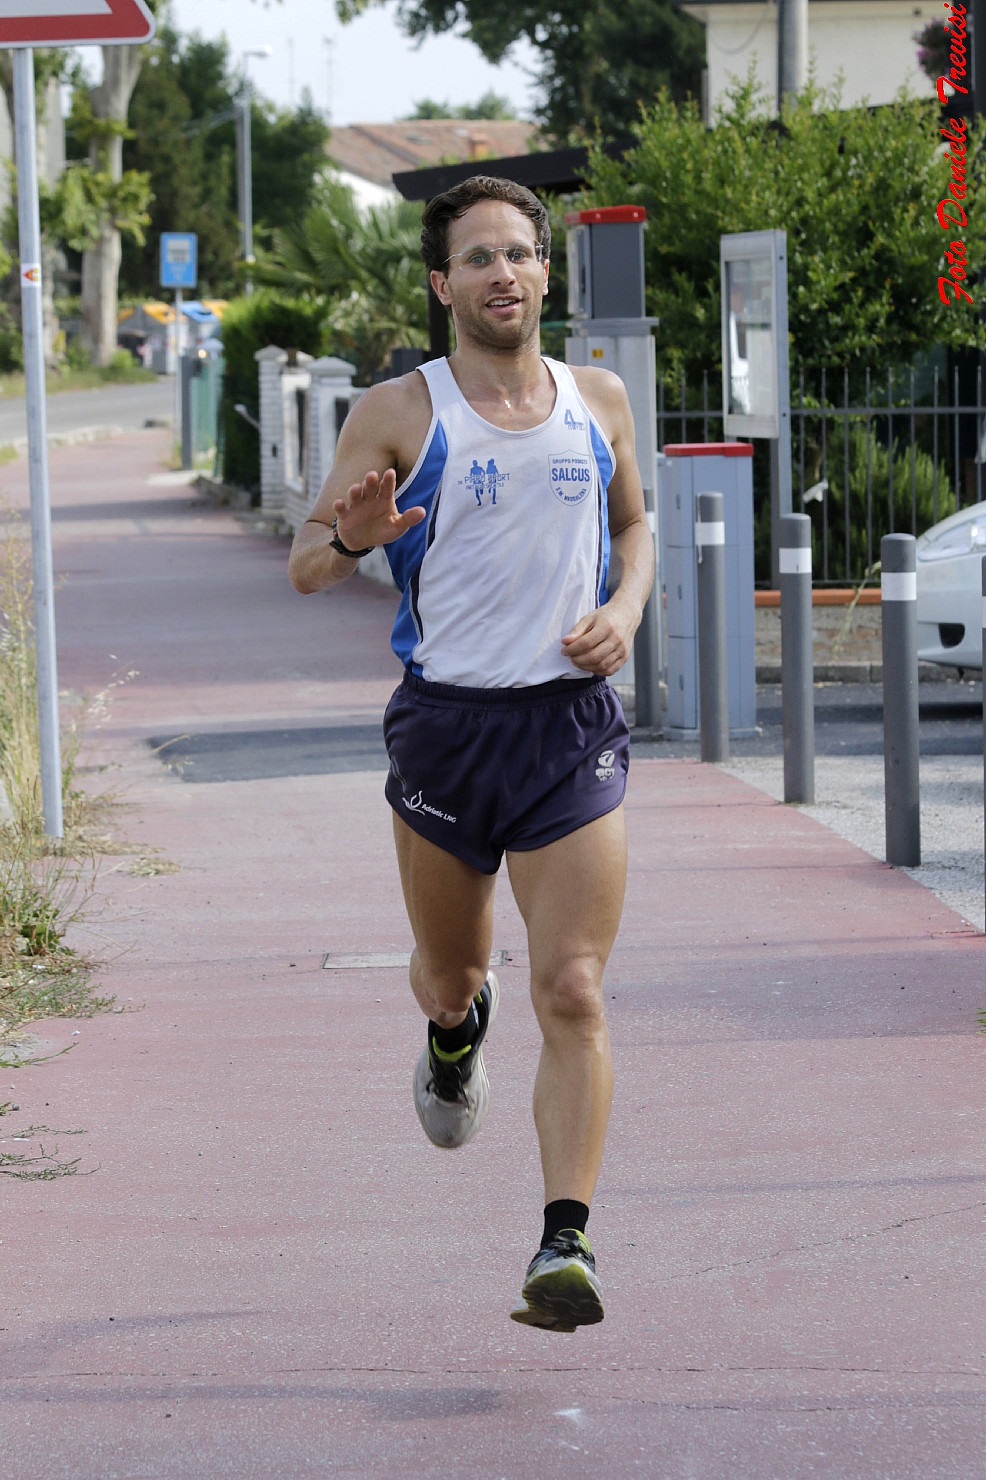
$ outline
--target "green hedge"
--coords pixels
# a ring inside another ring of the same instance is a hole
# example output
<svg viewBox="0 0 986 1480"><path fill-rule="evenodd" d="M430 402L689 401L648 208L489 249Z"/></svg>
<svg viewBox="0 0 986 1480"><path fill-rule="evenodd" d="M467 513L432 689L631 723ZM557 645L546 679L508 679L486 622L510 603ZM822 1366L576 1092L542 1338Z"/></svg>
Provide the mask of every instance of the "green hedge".
<svg viewBox="0 0 986 1480"><path fill-rule="evenodd" d="M242 402L259 422L259 383L256 353L269 346L318 356L326 351L324 308L310 300L286 297L272 292L259 292L230 303L221 322L225 368L220 423L222 476L225 483L260 496L260 444L258 431L233 409Z"/></svg>

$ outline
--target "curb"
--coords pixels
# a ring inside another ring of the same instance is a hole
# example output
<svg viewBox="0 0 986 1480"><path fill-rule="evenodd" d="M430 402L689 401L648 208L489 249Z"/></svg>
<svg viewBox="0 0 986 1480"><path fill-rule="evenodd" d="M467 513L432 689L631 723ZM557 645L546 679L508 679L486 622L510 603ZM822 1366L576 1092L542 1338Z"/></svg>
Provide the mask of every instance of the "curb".
<svg viewBox="0 0 986 1480"><path fill-rule="evenodd" d="M48 448L60 448L86 444L130 435L135 429L129 429L116 425L98 425L69 432L49 433L46 439ZM18 456L26 456L29 450L28 438L22 437L2 444L2 448L11 450ZM171 421L155 418L145 422L144 427L135 430L145 430L171 426Z"/></svg>
<svg viewBox="0 0 986 1480"><path fill-rule="evenodd" d="M835 683L860 683L883 684L883 661L853 661L838 663L816 663L813 669L814 684ZM959 669L945 668L930 662L918 662L918 682L944 683L960 681ZM756 665L756 683L761 684L780 684L782 680L782 671L780 662L763 662Z"/></svg>

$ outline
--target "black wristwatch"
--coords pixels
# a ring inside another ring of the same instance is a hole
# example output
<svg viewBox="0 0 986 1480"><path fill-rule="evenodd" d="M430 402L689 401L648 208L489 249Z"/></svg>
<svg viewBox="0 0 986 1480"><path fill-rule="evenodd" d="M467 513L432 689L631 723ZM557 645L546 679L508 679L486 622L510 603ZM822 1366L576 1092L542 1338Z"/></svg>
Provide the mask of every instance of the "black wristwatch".
<svg viewBox="0 0 986 1480"><path fill-rule="evenodd" d="M334 519L330 527L333 535L330 545L337 552L350 559L361 559L373 551L377 547L370 547L357 551L348 549L339 537L337 530L338 519Z"/></svg>

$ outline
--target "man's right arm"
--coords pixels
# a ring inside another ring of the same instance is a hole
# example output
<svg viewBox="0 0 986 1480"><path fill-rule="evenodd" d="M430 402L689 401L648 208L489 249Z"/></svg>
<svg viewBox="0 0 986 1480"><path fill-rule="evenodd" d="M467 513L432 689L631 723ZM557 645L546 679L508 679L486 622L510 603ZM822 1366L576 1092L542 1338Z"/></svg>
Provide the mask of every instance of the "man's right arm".
<svg viewBox="0 0 986 1480"><path fill-rule="evenodd" d="M289 577L296 590L305 595L337 585L353 573L359 562L332 549L333 521L337 521L338 539L351 551L391 543L424 518L424 508L411 508L399 514L394 500L399 471L412 467L430 421L430 403L422 377L414 375L370 389L355 405L341 429L331 470L308 518L294 538L289 559Z"/></svg>

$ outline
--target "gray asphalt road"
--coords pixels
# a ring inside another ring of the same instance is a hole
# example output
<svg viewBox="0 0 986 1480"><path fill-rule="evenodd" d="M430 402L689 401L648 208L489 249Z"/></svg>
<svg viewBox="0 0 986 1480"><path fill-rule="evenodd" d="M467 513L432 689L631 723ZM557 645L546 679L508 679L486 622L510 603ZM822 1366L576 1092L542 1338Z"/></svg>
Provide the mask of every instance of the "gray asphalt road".
<svg viewBox="0 0 986 1480"><path fill-rule="evenodd" d="M50 394L47 399L47 421L49 437L63 437L99 428L115 427L125 432L142 429L148 421L172 420L173 414L173 383L170 378L160 377L153 383L130 385L111 385L87 391L67 391ZM0 397L0 445L15 443L27 436L26 404L23 397Z"/></svg>

